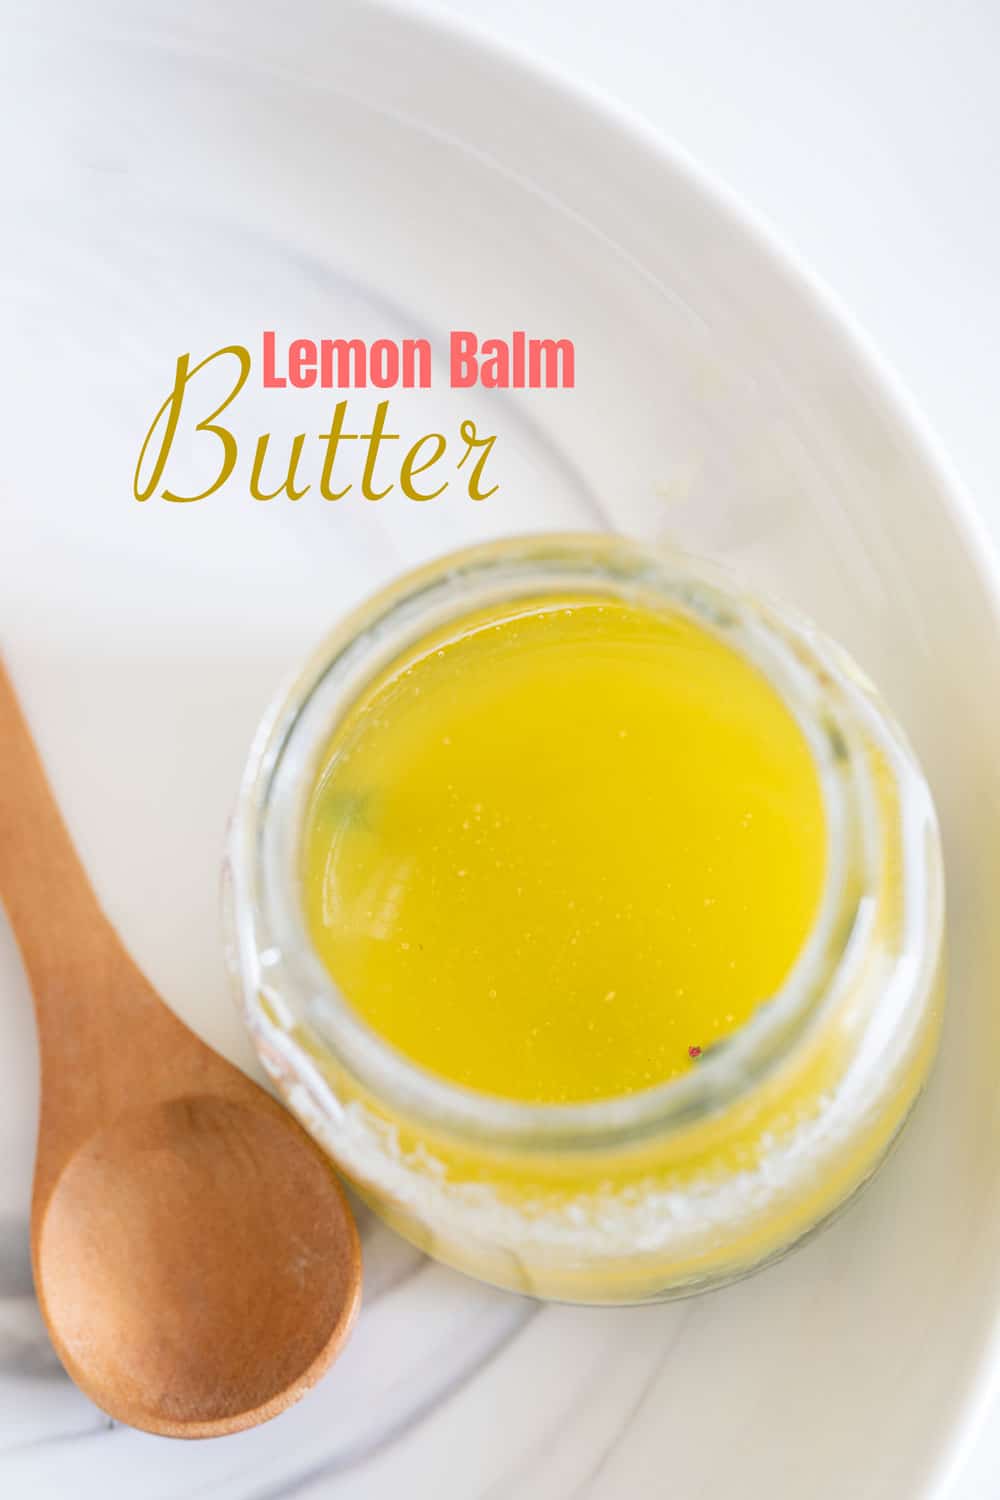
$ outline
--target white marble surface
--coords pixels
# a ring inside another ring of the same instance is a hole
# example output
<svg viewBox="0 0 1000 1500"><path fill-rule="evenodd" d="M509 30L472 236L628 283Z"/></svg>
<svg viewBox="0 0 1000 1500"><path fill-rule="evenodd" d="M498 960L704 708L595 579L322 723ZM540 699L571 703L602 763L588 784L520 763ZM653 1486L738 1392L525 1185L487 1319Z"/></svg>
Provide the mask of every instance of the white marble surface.
<svg viewBox="0 0 1000 1500"><path fill-rule="evenodd" d="M934 1387L935 1350L890 1385L868 1384L863 1341L855 1349L858 1409L831 1410L824 1429L806 1394L837 1341L847 1282L855 1272L873 1322L889 1318L896 1280L883 1227L909 1210L906 1180L898 1171L856 1210L855 1223L759 1281L692 1305L612 1314L528 1305L435 1269L364 1215L367 1286L364 1319L345 1359L301 1406L267 1429L210 1445L172 1445L114 1427L73 1390L52 1356L32 1298L26 1232L35 1096L31 1011L9 933L0 923L0 971L5 977L0 1126L0 1494L11 1497L266 1500L285 1495L373 1500L603 1500L664 1495L674 1463L685 1474L679 1500L814 1500L817 1444L868 1446L873 1495L912 1500L890 1480L905 1456L877 1448L878 1419L863 1406L909 1400L908 1386ZM684 4L463 0L462 13L621 97L705 162L794 243L859 316L917 397L999 536L1000 451L994 412L1000 362L1000 224L993 157L1000 119L994 72L1000 17L988 0L957 5L850 0L825 12L787 0L689 0ZM105 346L83 314L18 380L53 382L61 397L62 444L25 446L31 400L5 387L15 413L2 498L60 487L59 541L37 514L13 536L19 567L6 570L3 635L83 852L109 910L170 1000L215 1044L251 1063L218 975L213 885L224 805L266 686L338 607L397 565L392 543L351 522L339 560L312 513L237 558L283 606L281 629L247 619L241 652L234 646L226 583L212 559L228 518L191 518L198 554L159 518L143 572L119 578L101 625L88 577L129 571L131 554L118 535L128 480L95 485L84 413L100 398L136 422L143 405L120 380L120 363L98 361L91 390L80 386L79 348ZM6 226L15 252L3 261L3 308L29 330L45 275L65 274L64 249L85 267L95 306L120 318L137 385L161 378L164 341L153 356L126 341L154 316L182 325L192 278L218 302L218 326L271 293L278 261L264 238L233 268L227 244L176 234L171 264L144 259L147 286L103 274L116 248L103 240L101 205L118 201L115 153L92 156L60 180L60 144L44 122L59 111L50 98L35 128L47 151L32 203L51 230L52 265L18 260L22 224ZM553 520L574 515L573 474L527 429L517 444L521 524L530 524L536 484ZM71 7L4 0L0 21L15 40L6 65L23 69L22 34L74 23ZM977 1500L1000 1491L1000 1450L987 1422L954 1492L955 1500ZM81 92L80 137L99 140L101 119L118 107L114 73L102 82L96 63L93 90ZM809 1322L801 1399L779 1361L786 1320ZM38 76L37 96L77 87L66 69L93 66L69 41ZM218 52L239 51L231 7L191 3ZM169 586L192 591L189 617L156 615L151 600ZM150 101L149 153L183 124ZM763 1386L788 1379L786 1424L766 1414ZM761 1401L748 1399L746 1345L759 1350ZM719 1488L721 1424L734 1455L731 1490ZM96 26L112 34L130 9L106 0ZM438 549L444 538L406 536L404 556ZM284 312L309 310L302 284L282 294ZM173 45L183 61L188 23L181 5ZM170 223L170 197L138 200ZM2 137L10 153L27 116L19 115ZM918 1223L930 1241L939 1233L930 1205ZM923 1116L914 1148L934 1155ZM78 514L64 501L77 484L86 502ZM207 719L218 731L207 745L195 731ZM152 800L143 756L157 779ZM920 1319L919 1301L898 1314ZM79 238L61 240L67 218Z"/></svg>

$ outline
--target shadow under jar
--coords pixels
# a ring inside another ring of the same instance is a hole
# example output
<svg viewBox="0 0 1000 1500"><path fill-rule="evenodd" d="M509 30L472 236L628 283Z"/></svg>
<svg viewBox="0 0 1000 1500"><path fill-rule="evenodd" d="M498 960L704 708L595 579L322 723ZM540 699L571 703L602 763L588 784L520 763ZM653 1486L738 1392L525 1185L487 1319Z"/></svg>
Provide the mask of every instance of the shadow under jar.
<svg viewBox="0 0 1000 1500"><path fill-rule="evenodd" d="M544 1297L599 1305L664 1299L716 1287L773 1260L829 1218L875 1171L904 1122L932 1064L940 1024L943 891L939 840L930 794L912 752L871 686L840 650L795 614L750 596L710 565L615 537L555 535L509 539L443 558L393 584L352 614L305 665L267 715L252 746L231 831L225 883L228 947L245 1017L264 1066L292 1110L388 1223L437 1259L497 1285ZM827 832L822 887L810 929L783 981L739 1026L665 1083L595 1100L543 1103L477 1090L434 1073L389 1043L351 1003L317 949L306 915L302 854L309 806L334 733L377 681L428 643L462 635L470 620L566 598L612 602L687 621L735 652L766 678L800 729L814 765Z"/></svg>

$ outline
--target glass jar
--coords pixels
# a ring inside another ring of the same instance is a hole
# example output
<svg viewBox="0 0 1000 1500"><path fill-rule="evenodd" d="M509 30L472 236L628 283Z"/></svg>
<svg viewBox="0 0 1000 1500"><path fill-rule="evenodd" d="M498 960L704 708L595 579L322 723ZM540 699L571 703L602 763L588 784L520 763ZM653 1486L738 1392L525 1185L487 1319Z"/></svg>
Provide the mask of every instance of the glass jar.
<svg viewBox="0 0 1000 1500"><path fill-rule="evenodd" d="M350 616L296 675L262 723L251 750L232 827L225 880L229 954L246 1020L265 1068L295 1114L378 1212L403 1235L440 1260L490 1282L542 1297L593 1304L665 1299L719 1285L769 1262L830 1218L875 1171L904 1122L929 1070L940 1026L943 889L939 840L931 797L911 750L870 685L840 650L790 611L746 595L718 570L689 558L598 534L519 537L443 558L388 587ZM704 1052L696 1069L648 1091L586 1104L532 1105L480 1094L431 1075L391 1048L354 1013L309 943L300 896L300 845L305 805L334 724L370 680L426 635L482 607L559 592L600 595L688 615L754 662L776 687L807 738L820 780L829 835L826 884L813 930L784 985L731 1037Z"/></svg>

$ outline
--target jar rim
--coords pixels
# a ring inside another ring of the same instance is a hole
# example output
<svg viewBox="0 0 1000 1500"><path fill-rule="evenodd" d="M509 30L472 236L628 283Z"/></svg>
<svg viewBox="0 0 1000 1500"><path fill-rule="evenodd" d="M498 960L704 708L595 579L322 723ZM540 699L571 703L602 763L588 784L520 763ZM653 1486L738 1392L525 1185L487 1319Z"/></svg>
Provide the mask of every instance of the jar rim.
<svg viewBox="0 0 1000 1500"><path fill-rule="evenodd" d="M525 1150L609 1147L686 1126L733 1105L765 1080L799 1046L820 1014L842 993L864 952L878 886L880 850L871 833L875 812L868 760L857 730L856 700L866 690L845 657L811 626L784 608L747 594L715 563L605 534L555 533L518 536L461 550L406 575L368 600L328 636L276 698L254 737L231 827L229 861L236 896L233 937L242 966L248 1023L256 1033L303 1033L334 1056L369 1092L406 1118L460 1136ZM676 1078L627 1094L575 1103L534 1103L488 1094L433 1074L382 1038L351 1005L309 941L296 872L305 801L335 723L379 671L441 623L459 623L483 603L555 592L608 594L684 614L726 641L765 674L804 733L816 768L826 817L827 857L824 887L812 929L784 981L733 1034L703 1052L697 1067ZM889 737L884 753L903 762L907 748Z"/></svg>

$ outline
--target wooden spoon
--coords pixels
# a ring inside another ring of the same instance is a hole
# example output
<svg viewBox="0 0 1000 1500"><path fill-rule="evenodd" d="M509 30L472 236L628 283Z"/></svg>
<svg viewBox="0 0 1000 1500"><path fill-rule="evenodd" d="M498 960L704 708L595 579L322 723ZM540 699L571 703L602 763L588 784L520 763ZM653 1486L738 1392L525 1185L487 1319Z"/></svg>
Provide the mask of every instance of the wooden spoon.
<svg viewBox="0 0 1000 1500"><path fill-rule="evenodd" d="M303 1394L330 1364L349 1332L360 1298L360 1257L356 1229L342 1190L318 1147L271 1097L197 1039L166 1007L127 953L96 900L57 809L9 679L0 663L0 888L33 988L41 1052L42 1099L32 1207L32 1254L37 1294L55 1349L73 1380L105 1411L125 1423L167 1436L202 1437L236 1432L274 1416Z"/></svg>

